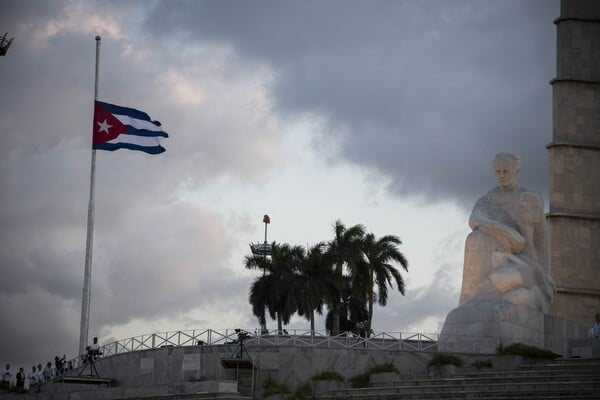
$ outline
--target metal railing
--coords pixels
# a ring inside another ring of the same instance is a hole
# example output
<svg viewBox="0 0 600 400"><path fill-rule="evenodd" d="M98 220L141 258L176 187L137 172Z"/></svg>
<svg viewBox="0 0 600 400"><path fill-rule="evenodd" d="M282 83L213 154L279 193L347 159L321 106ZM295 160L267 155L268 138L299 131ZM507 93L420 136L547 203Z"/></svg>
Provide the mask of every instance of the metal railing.
<svg viewBox="0 0 600 400"><path fill-rule="evenodd" d="M322 331L296 330L261 334L258 330L229 329L223 330L200 329L155 333L137 336L120 340L101 346L102 357L138 351L172 347L212 345L237 345L242 338L246 347L259 346L293 346L323 348L352 349L395 350L418 351L435 351L438 334L387 332L374 332L368 337L351 332L346 332L336 335L329 335ZM74 368L84 365L86 361L86 356L81 356L71 360Z"/></svg>
<svg viewBox="0 0 600 400"><path fill-rule="evenodd" d="M235 329L218 330L210 329L175 331L142 335L120 340L101 346L102 357L110 356L132 352L170 347L217 345L237 345L242 339L245 346L252 351L260 351L260 347L275 347L284 346L341 349L364 349L394 351L405 351L434 352L438 350L439 333L373 332L369 335L360 335L354 332L344 332L337 335L329 335L323 331L297 330L278 332L262 333L257 329L253 330ZM474 349L485 340L497 343L509 343L514 342L515 338L487 337L466 337L454 336L459 341L448 343L445 339L442 351L462 352L467 353L478 352ZM84 365L86 361L87 356L81 356L71 360L74 368ZM521 341L527 344L527 339ZM567 339L561 340L566 343Z"/></svg>

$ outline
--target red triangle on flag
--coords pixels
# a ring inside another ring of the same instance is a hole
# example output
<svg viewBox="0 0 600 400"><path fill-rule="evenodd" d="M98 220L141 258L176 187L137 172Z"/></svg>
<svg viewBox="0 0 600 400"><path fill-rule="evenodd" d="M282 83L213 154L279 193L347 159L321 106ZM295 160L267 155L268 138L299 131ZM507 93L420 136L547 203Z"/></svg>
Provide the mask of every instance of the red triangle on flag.
<svg viewBox="0 0 600 400"><path fill-rule="evenodd" d="M129 129L124 125L112 114L106 110L96 101L94 107L93 132L93 145L104 143L114 139Z"/></svg>

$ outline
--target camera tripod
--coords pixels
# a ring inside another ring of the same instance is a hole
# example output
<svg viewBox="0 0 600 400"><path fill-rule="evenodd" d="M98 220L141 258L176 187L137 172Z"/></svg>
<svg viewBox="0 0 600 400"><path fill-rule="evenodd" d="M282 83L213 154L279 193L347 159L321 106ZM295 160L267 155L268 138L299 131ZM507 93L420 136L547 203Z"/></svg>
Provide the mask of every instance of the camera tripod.
<svg viewBox="0 0 600 400"><path fill-rule="evenodd" d="M84 376L95 377L99 378L99 375L94 362L94 356L88 352L85 357L84 360L84 366L79 373L78 376ZM90 372L89 375L83 375L84 371L89 367Z"/></svg>

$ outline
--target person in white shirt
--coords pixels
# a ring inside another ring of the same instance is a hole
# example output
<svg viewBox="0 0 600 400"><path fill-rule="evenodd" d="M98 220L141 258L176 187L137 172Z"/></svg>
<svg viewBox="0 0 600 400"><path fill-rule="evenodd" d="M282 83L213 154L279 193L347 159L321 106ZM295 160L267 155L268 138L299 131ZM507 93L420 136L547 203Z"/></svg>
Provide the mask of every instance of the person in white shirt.
<svg viewBox="0 0 600 400"><path fill-rule="evenodd" d="M32 369L27 375L27 377L30 389L34 387L38 382L38 376L35 364L33 367L32 365Z"/></svg>
<svg viewBox="0 0 600 400"><path fill-rule="evenodd" d="M42 364L38 364L37 369L37 378L38 384L40 384L44 382L44 377Z"/></svg>
<svg viewBox="0 0 600 400"><path fill-rule="evenodd" d="M100 346L98 343L98 338L96 337L93 338L93 343L89 346L89 350L91 350L94 352L96 352L100 350Z"/></svg>
<svg viewBox="0 0 600 400"><path fill-rule="evenodd" d="M43 378L44 382L47 382L51 380L53 374L52 371L52 363L50 362L48 362L44 368L43 371Z"/></svg>
<svg viewBox="0 0 600 400"><path fill-rule="evenodd" d="M87 347L87 355L88 359L93 360L99 358L101 354L102 354L100 350L100 346L98 343L98 339L99 338L95 337L93 339L93 343Z"/></svg>
<svg viewBox="0 0 600 400"><path fill-rule="evenodd" d="M5 369L2 374L2 385L5 386L9 386L11 380L12 374L10 370L10 364L7 363Z"/></svg>

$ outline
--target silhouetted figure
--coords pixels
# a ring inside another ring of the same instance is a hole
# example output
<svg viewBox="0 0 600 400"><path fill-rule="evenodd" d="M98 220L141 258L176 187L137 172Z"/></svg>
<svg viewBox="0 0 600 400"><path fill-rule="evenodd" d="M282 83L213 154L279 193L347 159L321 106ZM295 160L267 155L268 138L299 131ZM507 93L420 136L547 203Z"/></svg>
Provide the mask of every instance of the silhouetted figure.
<svg viewBox="0 0 600 400"><path fill-rule="evenodd" d="M24 389L25 380L26 376L24 372L24 368L20 366L19 370L16 375L16 387L22 389Z"/></svg>
<svg viewBox="0 0 600 400"><path fill-rule="evenodd" d="M594 324L590 330L590 338L599 339L600 339L600 314L596 314L595 316L595 320L596 320Z"/></svg>
<svg viewBox="0 0 600 400"><path fill-rule="evenodd" d="M58 375L64 373L65 363L66 356L64 354L62 358L60 358L57 355L55 358L55 367Z"/></svg>

